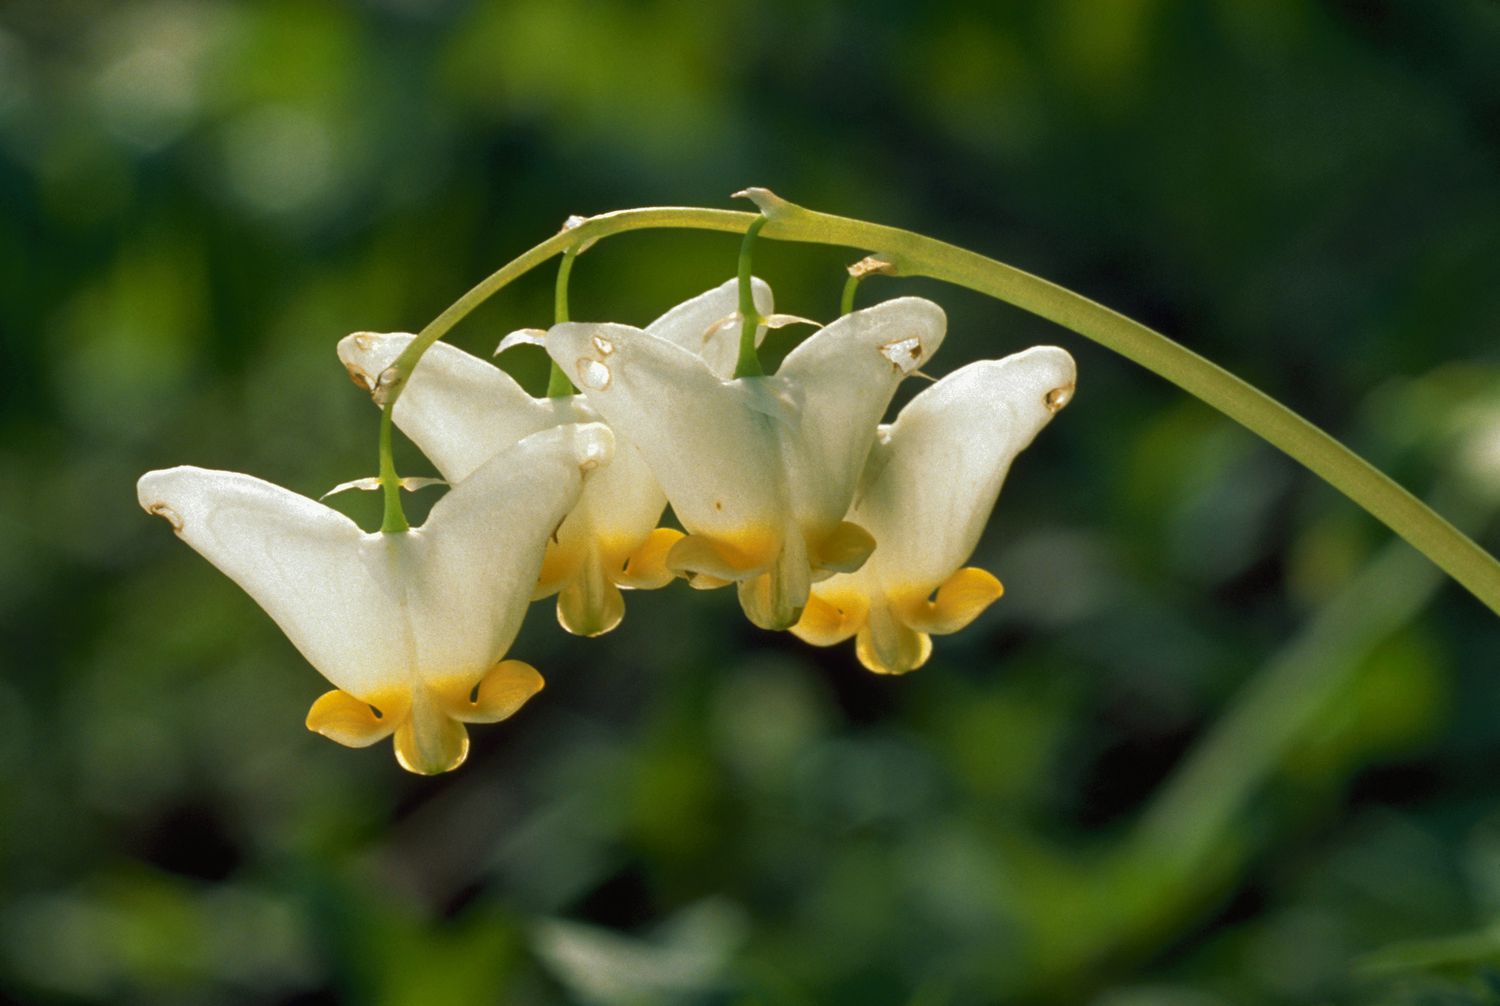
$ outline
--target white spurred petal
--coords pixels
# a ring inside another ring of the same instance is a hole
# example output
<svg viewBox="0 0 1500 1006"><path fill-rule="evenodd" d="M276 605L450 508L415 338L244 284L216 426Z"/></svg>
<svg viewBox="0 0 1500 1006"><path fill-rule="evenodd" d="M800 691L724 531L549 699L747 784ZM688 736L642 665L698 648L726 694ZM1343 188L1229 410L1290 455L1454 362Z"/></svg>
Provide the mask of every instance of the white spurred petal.
<svg viewBox="0 0 1500 1006"><path fill-rule="evenodd" d="M1014 458L1054 416L1047 396L1060 391L1070 394L1077 378L1074 362L1066 352L1055 347L1035 347L997 361L978 361L959 369L920 393L905 407L871 458L871 473L849 518L870 530L879 543L868 570L893 585L897 580L933 589L963 565L977 544Z"/></svg>
<svg viewBox="0 0 1500 1006"><path fill-rule="evenodd" d="M468 473L482 461L523 436L563 424L598 422L599 416L582 396L533 399L498 367L448 344L434 343L415 371L395 410L395 423L446 473L448 464ZM623 567L654 531L667 500L641 454L633 445L621 439L613 462L591 476L575 508L555 531L541 575L538 598L565 591L559 604L574 615L563 619L568 630L591 636L612 628L624 607L614 583L624 582ZM340 343L340 355L352 373L379 372L407 345L411 336L364 335L348 337Z"/></svg>
<svg viewBox="0 0 1500 1006"><path fill-rule="evenodd" d="M998 361L981 361L955 371L914 398L890 427L884 427L867 463L849 520L873 533L879 545L864 566L852 574L834 576L814 586L814 600L793 632L816 645L831 645L858 631L856 653L864 666L881 673L905 673L923 664L932 650L928 636L960 630L1004 592L999 581L985 570L961 567L976 546L1013 459L1072 396L1076 378L1075 363L1065 351L1052 347L1037 347Z"/></svg>
<svg viewBox="0 0 1500 1006"><path fill-rule="evenodd" d="M414 369L395 407L394 420L450 482L459 482L503 448L557 422L545 403L532 398L505 371L456 347L438 341L430 347ZM412 340L409 334L359 333L345 337L338 345L339 357L356 381L373 388L377 376L389 367Z"/></svg>
<svg viewBox="0 0 1500 1006"><path fill-rule="evenodd" d="M880 420L901 380L924 364L942 343L947 322L941 308L929 301L911 297L896 299L841 317L808 338L788 355L776 375L795 391L798 434L787 441L788 471L797 520L808 531L828 532L845 516Z"/></svg>
<svg viewBox="0 0 1500 1006"><path fill-rule="evenodd" d="M380 535L368 535L337 511L263 480L242 474L185 466L148 473L138 481L138 497L142 507L168 520L180 537L244 589L272 617L307 660L337 687L364 699L407 682L409 631L391 598L398 588L382 564L386 544Z"/></svg>
<svg viewBox="0 0 1500 1006"><path fill-rule="evenodd" d="M691 531L734 543L755 544L754 552L776 545L787 516L773 416L792 407L783 395L782 382L772 379L725 382L712 373L699 357L663 339L625 325L567 323L553 327L547 339L549 354L582 388L593 408L640 449L680 518Z"/></svg>
<svg viewBox="0 0 1500 1006"><path fill-rule="evenodd" d="M737 362L741 325L738 313L738 279L732 279L676 306L647 326L644 330L701 357L715 374L726 380L732 377ZM752 276L752 296L758 312L763 318L773 314L774 300L769 284ZM755 342L758 347L766 335L767 326L761 325L756 329ZM732 317L732 324L722 324Z"/></svg>
<svg viewBox="0 0 1500 1006"><path fill-rule="evenodd" d="M875 544L866 531L844 521L879 419L901 379L926 361L942 340L945 321L940 308L909 297L853 314L823 329L792 353L775 376L723 380L691 353L663 339L629 326L564 324L549 331L547 349L557 363L574 376L595 409L641 449L690 536L673 547L666 563L705 587L739 581L742 606L757 625L782 629L797 619L814 577L859 567Z"/></svg>
<svg viewBox="0 0 1500 1006"><path fill-rule="evenodd" d="M407 571L406 612L415 630L423 675L431 681L458 674L471 685L505 653L518 630L539 573L547 540L578 500L584 472L603 468L613 456L614 439L607 427L597 423L552 427L505 448L455 487L435 505L423 526L409 533L419 560Z"/></svg>
<svg viewBox="0 0 1500 1006"><path fill-rule="evenodd" d="M413 772L434 773L458 767L469 749L464 723L503 719L541 686L539 676L515 662L499 665L527 608L549 536L578 498L584 474L610 462L614 437L601 423L558 427L533 435L497 454L436 504L423 526L406 532L368 534L326 506L249 476L185 467L149 473L137 484L142 507L168 520L181 537L243 587L271 615L306 658L340 690L320 697L309 713L308 726L341 743L361 747L393 733L398 761Z"/></svg>

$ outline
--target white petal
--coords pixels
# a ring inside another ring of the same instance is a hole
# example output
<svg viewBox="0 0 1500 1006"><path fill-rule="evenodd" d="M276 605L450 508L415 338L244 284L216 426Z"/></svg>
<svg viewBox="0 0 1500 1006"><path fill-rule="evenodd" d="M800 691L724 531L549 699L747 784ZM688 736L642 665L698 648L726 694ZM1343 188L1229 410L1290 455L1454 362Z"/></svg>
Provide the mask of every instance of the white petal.
<svg viewBox="0 0 1500 1006"><path fill-rule="evenodd" d="M914 398L890 427L887 440L872 452L867 478L850 519L867 527L879 543L865 570L855 576L876 575L888 586L935 587L963 564L976 546L1012 461L1054 415L1047 396L1063 388L1070 394L1076 379L1075 363L1065 351L1054 347L1036 347L998 361L978 361L950 374Z"/></svg>
<svg viewBox="0 0 1500 1006"><path fill-rule="evenodd" d="M774 415L791 407L781 397L779 379L763 378L725 382L715 376L699 357L663 339L624 325L567 323L552 328L547 339L549 353L580 385L593 407L643 454L683 523L691 530L733 541L747 535L778 535L785 521L784 494Z"/></svg>
<svg viewBox="0 0 1500 1006"><path fill-rule="evenodd" d="M326 506L249 475L183 466L147 473L137 483L141 506L170 520L180 537L243 588L272 617L307 660L335 686L365 698L405 682L406 654L410 642L405 624L393 617L392 584L378 563L366 561L383 553L382 535L364 535L352 521Z"/></svg>
<svg viewBox="0 0 1500 1006"><path fill-rule="evenodd" d="M732 377L738 357L740 326L738 319L738 279L732 279L675 307L646 327L647 332L702 357L712 371L724 380ZM774 300L770 287L762 280L752 277L752 297L762 318L773 313ZM766 335L766 326L757 327L755 342L758 347ZM719 325L733 314L736 323L726 326Z"/></svg>
<svg viewBox="0 0 1500 1006"><path fill-rule="evenodd" d="M437 502L423 526L407 534L416 541L417 560L406 571L406 613L411 620L422 675L436 687L459 676L474 682L505 654L521 623L539 573L547 540L579 498L584 473L607 465L615 449L613 437L603 424L558 426L533 435L497 454Z"/></svg>
<svg viewBox="0 0 1500 1006"><path fill-rule="evenodd" d="M812 335L788 355L777 374L797 394L798 433L787 445L788 476L798 524L815 533L827 533L845 516L881 418L902 378L924 364L942 343L946 325L945 315L935 303L917 298L901 298L845 315Z"/></svg>
<svg viewBox="0 0 1500 1006"><path fill-rule="evenodd" d="M555 423L547 405L531 397L507 374L490 363L443 342L432 344L414 370L395 408L394 420L450 482L459 482L503 448ZM369 380L386 369L414 337L404 334L359 333L340 340L338 354L352 375Z"/></svg>

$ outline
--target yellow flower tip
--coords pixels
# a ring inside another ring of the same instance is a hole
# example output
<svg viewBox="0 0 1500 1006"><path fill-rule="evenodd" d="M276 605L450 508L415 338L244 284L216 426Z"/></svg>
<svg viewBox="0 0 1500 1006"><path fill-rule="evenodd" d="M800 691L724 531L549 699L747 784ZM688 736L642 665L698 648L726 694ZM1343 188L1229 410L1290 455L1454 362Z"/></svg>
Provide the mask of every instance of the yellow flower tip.
<svg viewBox="0 0 1500 1006"><path fill-rule="evenodd" d="M467 731L463 724L449 717L440 715L428 717L410 717L395 731L394 748L397 762L403 769L414 774L432 776L455 770L466 761L470 746Z"/></svg>
<svg viewBox="0 0 1500 1006"><path fill-rule="evenodd" d="M651 531L645 540L626 559L622 568L614 576L615 582L621 587L628 589L655 589L666 586L676 575L666 562L673 547L685 537L681 531L660 527Z"/></svg>
<svg viewBox="0 0 1500 1006"><path fill-rule="evenodd" d="M466 759L470 744L464 723L495 723L511 716L545 685L540 674L530 665L514 659L500 662L476 683L463 677L442 678L414 695L392 691L373 696L373 703L339 690L330 690L313 703L306 720L307 728L348 747L366 747L394 734L395 756L401 767L416 774L435 775L458 768Z"/></svg>
<svg viewBox="0 0 1500 1006"><path fill-rule="evenodd" d="M843 521L812 550L812 565L816 570L840 573L853 573L862 567L876 547L876 539L864 528L854 523Z"/></svg>
<svg viewBox="0 0 1500 1006"><path fill-rule="evenodd" d="M738 594L741 606L747 618L757 627L771 631L782 631L791 629L797 624L803 613L806 596L800 601L775 588L775 577L769 572L750 579L738 581Z"/></svg>
<svg viewBox="0 0 1500 1006"><path fill-rule="evenodd" d="M959 631L971 623L987 608L1003 595L1004 589L1000 581L987 571L976 567L966 567L957 571L939 586L931 601L921 588L892 592L891 606L897 618L915 631L943 636Z"/></svg>
<svg viewBox="0 0 1500 1006"><path fill-rule="evenodd" d="M606 577L598 561L591 561L558 594L556 610L559 623L563 629L571 634L586 637L595 637L611 631L619 625L624 616L625 604L620 589Z"/></svg>
<svg viewBox="0 0 1500 1006"><path fill-rule="evenodd" d="M915 631L887 616L883 625L873 620L860 629L856 637L856 657L865 668L875 673L885 675L902 675L918 669L929 660L932 650L931 638L925 633Z"/></svg>
<svg viewBox="0 0 1500 1006"><path fill-rule="evenodd" d="M852 593L826 597L815 593L810 596L799 620L789 631L811 645L832 646L851 638L864 624L868 605L862 595Z"/></svg>

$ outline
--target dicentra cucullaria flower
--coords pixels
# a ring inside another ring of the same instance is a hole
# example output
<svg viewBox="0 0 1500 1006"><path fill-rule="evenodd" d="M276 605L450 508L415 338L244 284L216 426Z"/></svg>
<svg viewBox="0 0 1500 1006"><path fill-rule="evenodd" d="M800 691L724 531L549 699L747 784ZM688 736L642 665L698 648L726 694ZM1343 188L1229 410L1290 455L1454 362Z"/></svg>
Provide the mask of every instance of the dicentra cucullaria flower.
<svg viewBox="0 0 1500 1006"><path fill-rule="evenodd" d="M1002 594L1001 582L982 568L960 568L975 549L1013 459L1072 397L1076 378L1075 363L1066 351L1044 345L995 361L980 361L959 369L916 396L881 434L869 458L849 519L872 532L879 546L860 570L816 584L810 602L792 631L807 642L826 647L856 636L856 656L871 671L898 675L922 666L931 654L931 635L958 632Z"/></svg>
<svg viewBox="0 0 1500 1006"><path fill-rule="evenodd" d="M668 550L683 536L676 530L657 527L667 500L641 453L625 436L619 436L613 463L589 479L577 504L549 541L534 598L557 595L557 619L568 632L585 636L601 635L619 625L625 610L621 589L649 589L663 586L675 576L664 563ZM582 396L534 398L500 368L441 341L429 347L394 407L393 421L421 449L448 482L460 483L500 450L528 435L561 424L598 421L599 415ZM671 309L644 331L700 356L708 367L726 376L734 369L739 331L719 324L737 308L737 285L733 279ZM408 334L357 333L339 342L338 355L357 383L373 392L381 375L414 338ZM754 300L763 316L773 311L770 287L755 279Z"/></svg>
<svg viewBox="0 0 1500 1006"><path fill-rule="evenodd" d="M787 356L775 375L733 378L667 338L625 325L566 323L552 327L545 339L547 350L610 425L639 448L688 532L666 555L666 565L701 588L737 583L741 605L752 622L767 629L786 629L798 621L814 580L859 568L877 544L865 528L844 519L882 415L900 381L925 363L942 342L947 321L939 306L919 298L901 298L843 316L807 339Z"/></svg>
<svg viewBox="0 0 1500 1006"><path fill-rule="evenodd" d="M278 624L305 658L337 688L316 700L307 717L308 727L344 745L363 747L392 735L400 765L423 775L446 771L461 765L469 749L465 723L497 722L510 716L544 684L535 669L520 661L503 659L521 624L542 564L545 542L577 501L587 472L609 463L615 442L607 426L594 424L560 426L539 432L496 453L437 502L422 527L395 533L365 533L347 517L319 503L249 475L187 467L149 472L137 484L141 506L170 521L175 533L248 592Z"/></svg>

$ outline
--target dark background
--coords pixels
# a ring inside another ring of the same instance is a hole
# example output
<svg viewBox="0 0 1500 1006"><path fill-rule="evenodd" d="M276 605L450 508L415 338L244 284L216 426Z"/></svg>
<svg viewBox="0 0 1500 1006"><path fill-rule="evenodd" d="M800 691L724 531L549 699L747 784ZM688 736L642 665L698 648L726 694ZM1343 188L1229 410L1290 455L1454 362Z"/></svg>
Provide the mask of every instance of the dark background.
<svg viewBox="0 0 1500 1006"><path fill-rule="evenodd" d="M877 679L844 649L820 651L746 625L729 591L634 594L624 626L601 641L565 637L540 603L512 652L543 670L549 689L506 725L478 729L469 765L436 781L405 775L384 746L348 752L303 730L305 708L326 687L252 602L135 505L133 482L145 469L187 463L249 472L311 495L375 470L376 416L332 352L347 331L417 329L472 283L576 214L651 204L731 205L730 191L763 184L798 203L951 239L1065 284L1182 340L1327 427L1496 549L1500 463L1500 6L1490 0L1312 3L1277 0L680 4L587 0L191 3L12 0L0 8L0 527L0 999L41 1003L464 1002L960 1004L1027 1001L1146 1005L1500 1002L1500 638L1495 617L1342 497L1249 434L1151 375L1064 331L964 291L898 279L867 280L861 302L912 291L939 298L951 320L936 372L1047 340L1079 359L1079 396L1019 462L974 562L999 573L1008 595L912 677ZM734 237L661 232L612 238L577 262L573 316L639 323L732 273ZM785 311L829 319L854 252L763 242L757 263ZM550 321L550 271L509 289L455 332L455 343L484 354L506 330ZM519 349L510 364L539 391L541 354ZM373 528L377 501L341 496L336 504ZM402 471L427 470L407 444Z"/></svg>

